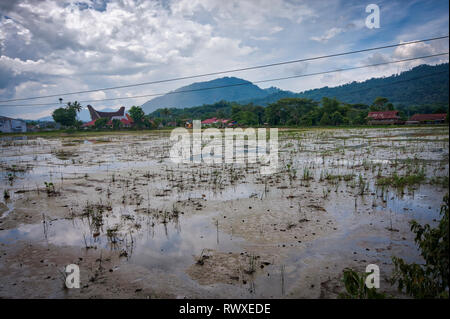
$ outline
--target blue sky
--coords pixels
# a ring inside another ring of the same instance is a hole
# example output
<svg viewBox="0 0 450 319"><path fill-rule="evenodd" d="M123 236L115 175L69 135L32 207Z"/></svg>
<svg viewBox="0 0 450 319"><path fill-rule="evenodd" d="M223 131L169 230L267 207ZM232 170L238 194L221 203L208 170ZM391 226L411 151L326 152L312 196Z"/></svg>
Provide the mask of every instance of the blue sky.
<svg viewBox="0 0 450 319"><path fill-rule="evenodd" d="M447 0L409 1L333 1L233 0L229 1L207 0L151 1L30 1L0 1L0 100L83 90L157 80L315 56L434 37L448 34L449 22L449 9ZM236 73L231 75L252 81L401 59L448 51L448 40L436 41L330 59ZM338 85L401 72L419 64L448 62L448 56L443 57L326 75L266 83L264 87L273 86L297 92L313 88ZM188 80L162 84L110 91L103 91L64 98L64 101L123 97L166 92L193 82ZM29 103L48 103L52 106L36 107L0 107L0 115L33 119L50 115L58 98L29 101ZM365 26L366 6L372 2L380 7L380 29L370 29ZM142 99L90 103L97 108L139 105L147 101ZM200 80L209 80L215 77L207 77Z"/></svg>

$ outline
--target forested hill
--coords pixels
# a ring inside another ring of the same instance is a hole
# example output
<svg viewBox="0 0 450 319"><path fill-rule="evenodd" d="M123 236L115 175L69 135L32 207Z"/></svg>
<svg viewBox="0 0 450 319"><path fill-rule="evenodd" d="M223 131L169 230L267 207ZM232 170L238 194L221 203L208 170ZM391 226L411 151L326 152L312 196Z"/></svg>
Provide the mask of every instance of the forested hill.
<svg viewBox="0 0 450 319"><path fill-rule="evenodd" d="M185 93L175 94L167 94L153 99L143 104L142 107L145 113L149 113L154 111L159 108L183 108L196 106L204 104L211 104L222 100L231 101L239 101L247 99L261 98L278 91L276 88L262 89L248 81L239 78L231 77L224 77L208 81L195 83L179 88L173 92L185 91ZM208 89L215 87L217 89Z"/></svg>
<svg viewBox="0 0 450 319"><path fill-rule="evenodd" d="M438 104L448 104L449 94L449 63L434 66L426 65L421 65L397 75L381 78L374 78L361 82L354 82L335 87L325 87L297 93L286 91L279 91L262 98L249 99L244 102L248 103L252 103L265 106L275 102L284 97L299 97L308 98L319 101L324 97L334 97L343 102L350 103L360 103L369 105L379 96L386 97L390 102L399 107Z"/></svg>

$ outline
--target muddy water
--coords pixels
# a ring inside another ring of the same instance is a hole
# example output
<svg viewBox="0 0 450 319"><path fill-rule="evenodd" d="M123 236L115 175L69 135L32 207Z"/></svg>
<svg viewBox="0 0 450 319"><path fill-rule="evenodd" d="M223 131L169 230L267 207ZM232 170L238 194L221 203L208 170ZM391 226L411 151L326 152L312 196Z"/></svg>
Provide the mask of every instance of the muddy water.
<svg viewBox="0 0 450 319"><path fill-rule="evenodd" d="M392 269L391 257L395 255L410 261L422 262L407 223L412 219L431 224L437 223L442 197L449 189L435 181L448 175L448 127L427 128L327 130L288 131L280 135L280 165L277 173L270 176L260 176L258 165L174 165L168 158L169 143L166 135L132 135L77 139L27 139L2 142L1 167L2 192L7 191L11 198L5 199L0 220L0 243L9 254L20 255L24 243L56 249L56 255L62 257L68 254L65 247L72 247L96 254L102 250L117 258L111 269L121 269L123 278L133 278L135 267L140 267L140 275L130 281L145 283L150 295L180 297L265 297L334 298L342 287L340 280L344 267L351 267L361 271L370 263L378 263L384 276L385 290L391 291L385 280ZM24 262L17 257L1 257L0 295L6 297L18 297L15 265ZM405 175L422 171L425 177L421 182L401 188L377 185L377 179L394 174ZM95 282L74 297L90 297L92 287L101 286ZM41 270L38 265L30 262L28 277ZM119 292L117 298L134 296L132 292ZM115 284L107 276L101 287ZM94 296L107 296L106 292L99 288ZM35 296L31 290L25 297Z"/></svg>

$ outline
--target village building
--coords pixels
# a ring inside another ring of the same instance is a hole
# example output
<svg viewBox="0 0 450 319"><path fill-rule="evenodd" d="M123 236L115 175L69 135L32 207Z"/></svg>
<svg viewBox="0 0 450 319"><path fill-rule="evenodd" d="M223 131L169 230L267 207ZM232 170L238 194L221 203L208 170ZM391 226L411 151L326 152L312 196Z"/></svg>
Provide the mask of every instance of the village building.
<svg viewBox="0 0 450 319"><path fill-rule="evenodd" d="M123 127L130 127L133 125L133 121L129 114L125 113L125 108L123 105L118 111L112 112L103 112L95 110L91 105L87 105L87 107L90 113L91 117L91 121L86 123L81 126L84 127L90 127L95 125L95 121L102 118L107 118L108 120L107 124L108 126L112 126L112 121L116 119L121 121Z"/></svg>
<svg viewBox="0 0 450 319"><path fill-rule="evenodd" d="M447 114L445 113L440 113L438 114L415 114L405 123L408 124L440 124L445 123L446 118Z"/></svg>
<svg viewBox="0 0 450 319"><path fill-rule="evenodd" d="M369 125L374 125L393 124L403 124L403 123L398 115L398 111L372 111L374 112L369 112L367 117L367 121Z"/></svg>
<svg viewBox="0 0 450 319"><path fill-rule="evenodd" d="M27 132L27 126L25 121L19 119L15 119L3 116L0 116L0 131L4 133L26 132Z"/></svg>
<svg viewBox="0 0 450 319"><path fill-rule="evenodd" d="M232 119L219 119L215 117L207 119L206 119L201 122L202 125L208 126L229 127L234 126L238 123L235 121L230 120Z"/></svg>

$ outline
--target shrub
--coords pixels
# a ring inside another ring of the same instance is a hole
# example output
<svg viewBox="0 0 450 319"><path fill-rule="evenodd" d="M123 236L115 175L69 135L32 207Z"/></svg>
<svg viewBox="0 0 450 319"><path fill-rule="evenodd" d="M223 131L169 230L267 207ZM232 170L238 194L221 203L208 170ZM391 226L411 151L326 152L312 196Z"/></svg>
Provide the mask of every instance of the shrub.
<svg viewBox="0 0 450 319"><path fill-rule="evenodd" d="M440 223L436 228L432 228L427 224L423 226L419 224L415 221L411 221L411 229L416 235L415 241L421 250L421 254L425 261L424 265L414 263L408 264L402 259L397 257L393 257L393 262L395 267L391 282L393 284L397 283L399 291L404 291L415 298L449 298L449 200L448 193L444 198L444 203L441 207L441 212L442 217Z"/></svg>

